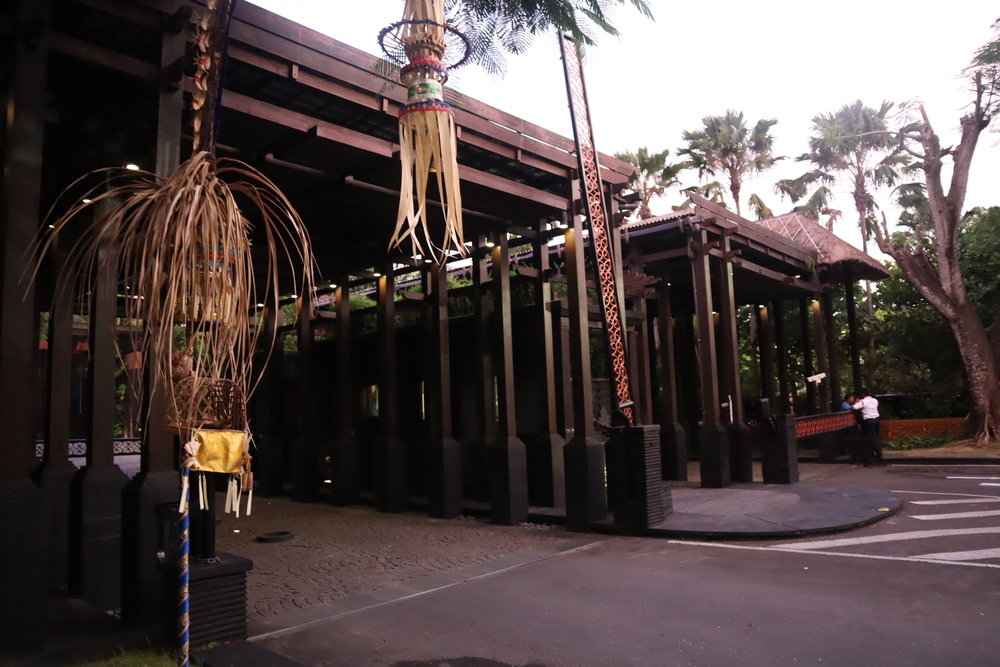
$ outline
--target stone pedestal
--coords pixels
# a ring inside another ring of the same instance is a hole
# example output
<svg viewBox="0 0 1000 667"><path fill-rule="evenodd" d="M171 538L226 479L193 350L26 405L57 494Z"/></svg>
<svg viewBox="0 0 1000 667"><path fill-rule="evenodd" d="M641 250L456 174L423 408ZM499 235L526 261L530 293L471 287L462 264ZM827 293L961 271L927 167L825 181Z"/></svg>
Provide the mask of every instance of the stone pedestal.
<svg viewBox="0 0 1000 667"><path fill-rule="evenodd" d="M16 655L33 651L41 647L44 638L46 594L46 562L44 556L47 548L48 530L48 508L44 495L28 478L18 479L0 479L0 589L4 590L0 598L0 656Z"/></svg>
<svg viewBox="0 0 1000 667"><path fill-rule="evenodd" d="M605 485L605 454L603 441L595 437L580 438L576 437L568 442L564 449L564 454L566 481L566 525L569 530L587 531L591 529L591 523L607 518L608 509Z"/></svg>
<svg viewBox="0 0 1000 667"><path fill-rule="evenodd" d="M688 459L687 437L684 428L680 423L675 421L662 425L660 433L662 477L663 480L686 481L688 477L687 467Z"/></svg>
<svg viewBox="0 0 1000 667"><path fill-rule="evenodd" d="M656 425L613 428L606 446L609 509L613 512L616 525L628 529L643 529L663 523L670 504L664 489L660 456L660 427Z"/></svg>
<svg viewBox="0 0 1000 667"><path fill-rule="evenodd" d="M764 482L774 484L789 484L798 483L799 479L797 445L794 415L774 415L775 430L772 441L767 445L762 453L762 473Z"/></svg>
<svg viewBox="0 0 1000 667"><path fill-rule="evenodd" d="M58 591L66 588L69 564L68 558L71 517L72 480L80 470L65 458L54 458L42 464L36 475L38 486L44 494L49 508L49 528L47 556L48 591Z"/></svg>
<svg viewBox="0 0 1000 667"><path fill-rule="evenodd" d="M176 531L171 524L176 521L179 496L179 474L175 471L157 471L148 473L140 473L127 484L122 494L122 584L121 615L123 623L131 627L157 627L169 622L171 616L176 616L175 599L169 593L177 588L170 579L170 571L164 567L171 550Z"/></svg>
<svg viewBox="0 0 1000 667"><path fill-rule="evenodd" d="M753 481L752 449L751 444L751 433L749 427L740 421L728 425L729 448L731 477L733 482L746 483Z"/></svg>
<svg viewBox="0 0 1000 667"><path fill-rule="evenodd" d="M530 504L538 506L553 507L562 506L565 502L565 468L563 450L566 444L564 438L556 433L522 435L527 452L529 479L528 478Z"/></svg>
<svg viewBox="0 0 1000 667"><path fill-rule="evenodd" d="M242 557L220 552L217 561L210 563L192 563L190 570L190 641L192 648L212 643L246 639L247 572L252 569L252 561Z"/></svg>
<svg viewBox="0 0 1000 667"><path fill-rule="evenodd" d="M721 488L730 486L732 482L730 464L729 436L727 428L719 424L702 424L698 431L701 484L702 488Z"/></svg>
<svg viewBox="0 0 1000 667"><path fill-rule="evenodd" d="M463 512L462 481L462 468L461 445L454 439L449 437L428 443L428 467L427 474L428 496L428 512L430 516L440 518L455 518Z"/></svg>
<svg viewBox="0 0 1000 667"><path fill-rule="evenodd" d="M122 490L128 480L116 465L102 465L80 470L74 481L74 493L69 580L69 591L100 610L118 609L121 601L121 552Z"/></svg>
<svg viewBox="0 0 1000 667"><path fill-rule="evenodd" d="M517 437L498 436L487 447L488 474L490 481L490 514L491 522L504 525L513 525L526 521L528 516L527 458L524 443Z"/></svg>

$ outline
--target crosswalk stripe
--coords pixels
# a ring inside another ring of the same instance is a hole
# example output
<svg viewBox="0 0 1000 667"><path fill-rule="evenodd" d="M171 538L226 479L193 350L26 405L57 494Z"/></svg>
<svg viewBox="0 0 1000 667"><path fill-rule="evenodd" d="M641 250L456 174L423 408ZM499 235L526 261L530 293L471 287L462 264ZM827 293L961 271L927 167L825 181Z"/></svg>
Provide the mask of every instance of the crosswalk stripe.
<svg viewBox="0 0 1000 667"><path fill-rule="evenodd" d="M904 490L897 489L890 492L897 494L915 494L924 495L947 496L952 496L968 498L996 498L997 496L985 494L955 493L922 491Z"/></svg>
<svg viewBox="0 0 1000 667"><path fill-rule="evenodd" d="M973 480L1000 480L1000 477L996 476L983 476L948 476L947 479Z"/></svg>
<svg viewBox="0 0 1000 667"><path fill-rule="evenodd" d="M979 498L957 499L932 500L912 501L907 501L911 504L918 505L941 505L964 504L984 503L995 502L1000 502L1000 497L995 497L991 498Z"/></svg>
<svg viewBox="0 0 1000 667"><path fill-rule="evenodd" d="M993 568L1000 568L1000 564L982 563L963 561L952 561L941 559L936 560L922 557L902 557L827 551L815 551L786 548L738 545L714 542L708 542L677 540L667 540L672 544L743 550L766 551L776 551L784 553L797 553L803 555L817 555L878 560L912 562L970 567Z"/></svg>
<svg viewBox="0 0 1000 667"><path fill-rule="evenodd" d="M968 551L946 552L927 554L921 554L915 558L939 560L958 561L977 560L995 558L1000 558L1000 548L991 548L993 549L972 550Z"/></svg>
<svg viewBox="0 0 1000 667"><path fill-rule="evenodd" d="M976 518L996 516L1000 516L1000 510L993 510L991 511L965 512L936 514L928 515L912 515L911 518L921 520L938 520L953 519Z"/></svg>
<svg viewBox="0 0 1000 667"><path fill-rule="evenodd" d="M1000 486L1000 484L995 483L983 482L985 483L981 483L980 486Z"/></svg>
<svg viewBox="0 0 1000 667"><path fill-rule="evenodd" d="M1000 533L1000 527L982 527L978 528L948 529L915 531L851 538L838 538L808 542L779 544L769 548L774 548L802 550L816 549L898 541L962 535Z"/></svg>

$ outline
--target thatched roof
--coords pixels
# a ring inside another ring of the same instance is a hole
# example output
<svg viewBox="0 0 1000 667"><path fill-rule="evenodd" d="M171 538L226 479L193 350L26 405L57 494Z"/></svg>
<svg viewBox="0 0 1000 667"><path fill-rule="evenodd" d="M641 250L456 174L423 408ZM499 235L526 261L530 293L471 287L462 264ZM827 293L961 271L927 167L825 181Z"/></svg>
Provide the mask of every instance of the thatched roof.
<svg viewBox="0 0 1000 667"><path fill-rule="evenodd" d="M756 221L755 223L792 240L817 252L821 277L826 282L863 279L876 280L887 278L889 274L882 264L852 245L841 239L809 217L797 212L793 212L779 216Z"/></svg>

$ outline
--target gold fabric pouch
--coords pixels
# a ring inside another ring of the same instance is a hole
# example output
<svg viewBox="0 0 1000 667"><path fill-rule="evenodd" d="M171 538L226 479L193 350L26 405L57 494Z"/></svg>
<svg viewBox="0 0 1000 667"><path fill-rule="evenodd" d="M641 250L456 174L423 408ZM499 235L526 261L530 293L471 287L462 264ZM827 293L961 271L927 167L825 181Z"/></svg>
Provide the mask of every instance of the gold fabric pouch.
<svg viewBox="0 0 1000 667"><path fill-rule="evenodd" d="M243 431L202 429L194 432L194 438L200 445L195 453L194 458L198 464L198 470L209 472L226 473L242 473L246 441L246 435Z"/></svg>

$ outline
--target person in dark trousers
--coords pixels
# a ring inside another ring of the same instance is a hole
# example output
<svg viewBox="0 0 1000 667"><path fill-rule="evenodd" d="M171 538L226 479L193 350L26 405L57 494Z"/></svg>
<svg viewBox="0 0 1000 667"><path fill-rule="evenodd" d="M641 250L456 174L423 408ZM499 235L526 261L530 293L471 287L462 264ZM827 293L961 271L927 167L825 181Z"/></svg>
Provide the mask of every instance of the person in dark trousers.
<svg viewBox="0 0 1000 667"><path fill-rule="evenodd" d="M878 407L878 400L873 397L869 391L865 390L860 398L853 403L852 409L860 411L862 433L867 439L870 445L875 465L886 465L883 456L884 444L880 437L880 423Z"/></svg>

